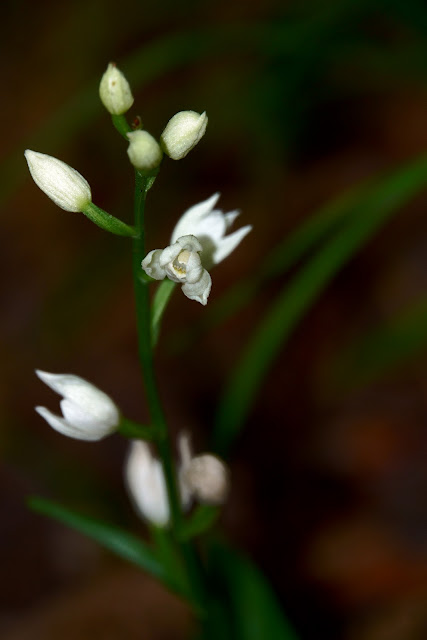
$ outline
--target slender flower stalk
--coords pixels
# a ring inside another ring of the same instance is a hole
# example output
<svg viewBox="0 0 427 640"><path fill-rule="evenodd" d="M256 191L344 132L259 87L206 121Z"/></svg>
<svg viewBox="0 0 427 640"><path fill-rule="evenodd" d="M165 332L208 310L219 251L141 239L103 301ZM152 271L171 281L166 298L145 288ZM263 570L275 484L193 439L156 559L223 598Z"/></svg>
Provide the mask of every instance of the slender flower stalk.
<svg viewBox="0 0 427 640"><path fill-rule="evenodd" d="M198 557L191 543L178 540L182 522L182 516L180 500L177 485L178 475L175 468L166 422L156 384L154 368L151 329L151 315L148 283L140 278L141 262L145 254L145 205L147 194L154 181L153 177L147 177L135 170L134 224L136 231L133 241L133 274L137 321L138 343L138 352L142 370L150 416L154 432L154 438L162 464L170 510L170 522L172 534L178 544L187 569L195 610L202 618L204 614L204 604L206 600L206 591L203 570Z"/></svg>
<svg viewBox="0 0 427 640"><path fill-rule="evenodd" d="M150 415L155 431L159 453L163 463L168 496L171 513L171 521L173 528L178 528L181 520L181 513L175 479L176 478L171 449L168 436L167 427L156 385L151 340L151 316L148 284L140 280L141 261L145 254L145 230L144 217L146 196L154 180L144 176L139 172L135 170L135 198L134 207L136 235L133 241L133 271L137 321L139 357L142 369Z"/></svg>

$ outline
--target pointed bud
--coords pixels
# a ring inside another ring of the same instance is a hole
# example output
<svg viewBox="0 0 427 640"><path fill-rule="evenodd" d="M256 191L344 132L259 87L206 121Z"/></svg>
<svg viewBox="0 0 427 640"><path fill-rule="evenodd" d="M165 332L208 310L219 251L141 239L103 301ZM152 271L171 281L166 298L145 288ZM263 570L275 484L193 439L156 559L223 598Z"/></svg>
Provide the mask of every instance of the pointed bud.
<svg viewBox="0 0 427 640"><path fill-rule="evenodd" d="M161 136L161 144L164 151L171 159L178 160L184 158L193 147L198 143L205 133L208 121L206 112L199 114L193 111L182 111L173 116L169 121Z"/></svg>
<svg viewBox="0 0 427 640"><path fill-rule="evenodd" d="M101 80L99 90L100 99L109 113L113 115L120 115L125 113L132 105L134 101L129 84L124 75L116 66L114 63L110 63Z"/></svg>
<svg viewBox="0 0 427 640"><path fill-rule="evenodd" d="M127 134L127 136L130 142L127 152L131 163L137 170L143 173L149 173L156 169L160 164L162 159L163 153L158 143L153 136L144 130L138 130Z"/></svg>
<svg viewBox="0 0 427 640"><path fill-rule="evenodd" d="M89 184L81 174L65 163L51 156L26 149L25 155L31 175L38 187L61 208L67 211L74 212L81 212L91 201L91 190Z"/></svg>
<svg viewBox="0 0 427 640"><path fill-rule="evenodd" d="M169 508L166 485L161 462L153 456L149 447L145 442L139 440L132 443L130 452L125 469L125 477L127 486L135 507L139 514L148 521L158 526L166 526L169 521Z"/></svg>
<svg viewBox="0 0 427 640"><path fill-rule="evenodd" d="M185 482L193 494L196 499L203 503L214 505L222 504L226 500L229 489L229 475L228 470L224 463L214 455L208 454L203 454L192 458L185 471Z"/></svg>

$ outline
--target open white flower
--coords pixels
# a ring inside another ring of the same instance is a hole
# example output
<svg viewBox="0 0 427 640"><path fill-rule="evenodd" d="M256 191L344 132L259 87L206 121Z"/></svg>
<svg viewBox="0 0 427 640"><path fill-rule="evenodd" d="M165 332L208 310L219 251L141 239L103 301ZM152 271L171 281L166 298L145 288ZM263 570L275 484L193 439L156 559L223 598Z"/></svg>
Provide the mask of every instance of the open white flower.
<svg viewBox="0 0 427 640"><path fill-rule="evenodd" d="M57 416L45 407L36 406L36 411L46 420L51 427L64 435L77 439L89 441L97 441L111 434L117 429L120 419L119 410L109 396L87 381L77 376L69 374L54 374L36 370L37 376L52 389L63 397L60 403L63 417Z"/></svg>
<svg viewBox="0 0 427 640"><path fill-rule="evenodd" d="M196 300L205 306L211 289L211 278L207 270L202 266L199 254L202 250L202 246L194 235L187 235L178 238L176 242L163 250L152 250L142 262L142 267L148 275L156 279L163 279L167 276L170 280L182 284L182 291L189 299Z"/></svg>
<svg viewBox="0 0 427 640"><path fill-rule="evenodd" d="M173 281L181 283L184 294L191 299L196 300L205 305L211 289L211 279L207 270L227 257L240 243L252 228L249 224L229 235L225 235L240 212L234 211L225 214L221 211L214 208L219 196L218 192L208 199L188 209L181 217L173 231L170 246L163 250L155 250L150 252L142 262L142 267L147 274L155 279L163 279L167 276Z"/></svg>

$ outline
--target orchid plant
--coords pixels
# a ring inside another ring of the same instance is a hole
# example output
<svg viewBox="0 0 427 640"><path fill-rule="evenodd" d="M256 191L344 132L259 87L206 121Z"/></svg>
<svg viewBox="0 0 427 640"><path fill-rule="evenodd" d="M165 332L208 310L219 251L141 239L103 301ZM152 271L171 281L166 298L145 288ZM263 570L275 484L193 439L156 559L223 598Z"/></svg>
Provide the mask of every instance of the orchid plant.
<svg viewBox="0 0 427 640"><path fill-rule="evenodd" d="M189 208L177 221L166 248L147 251L145 244L146 215L145 210L146 198L155 181L165 155L180 161L199 143L205 133L208 121L206 114L189 111L180 112L171 118L158 141L140 125L133 129L128 123L125 115L134 102L130 86L122 72L110 63L100 83L100 99L111 115L113 124L128 144L128 158L135 171L134 225L131 226L93 204L90 185L81 174L62 161L43 153L27 150L25 155L31 175L39 188L61 208L71 212L81 212L102 229L131 240L133 261L133 275L136 303L139 354L151 424L143 425L126 418L112 399L91 383L75 375L35 371L40 380L61 396L61 416L43 406L35 409L53 429L66 436L86 441L98 441L116 432L130 440L129 453L124 468L125 481L133 506L152 532L152 543L150 547L139 541L132 542L129 550L129 534L103 528L93 524L88 528L85 520L38 498L32 501L33 508L68 522L128 559L136 559L144 566L191 603L205 638L212 636L218 609L218 588L211 579L208 564L195 540L211 528L221 506L227 498L230 486L230 473L224 461L211 453L193 454L189 434L180 433L176 448L172 443L161 402L154 370L153 353L161 319L174 288L179 284L187 298L206 306L212 286L211 269L230 256L252 229L248 224L233 232L228 232L240 212L236 211L225 213L216 208L219 192ZM150 288L158 279L162 281L151 303ZM177 461L173 453L175 447L179 453Z"/></svg>

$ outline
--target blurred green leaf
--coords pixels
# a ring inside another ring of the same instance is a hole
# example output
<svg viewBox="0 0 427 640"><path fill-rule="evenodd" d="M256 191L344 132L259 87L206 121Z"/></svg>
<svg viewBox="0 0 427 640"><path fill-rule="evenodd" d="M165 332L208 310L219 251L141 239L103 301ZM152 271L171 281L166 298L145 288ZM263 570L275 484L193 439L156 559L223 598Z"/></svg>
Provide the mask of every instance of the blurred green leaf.
<svg viewBox="0 0 427 640"><path fill-rule="evenodd" d="M176 592L185 595L184 590L178 579L178 575L168 575L153 549L133 535L117 527L75 512L52 501L38 497L29 497L28 502L29 507L34 511L56 520L84 534L115 554L143 569Z"/></svg>
<svg viewBox="0 0 427 640"><path fill-rule="evenodd" d="M425 352L427 345L427 300L421 300L412 309L406 309L391 321L380 326L353 341L350 347L340 351L336 361L332 366L333 383L341 388L369 383L406 361L410 360Z"/></svg>
<svg viewBox="0 0 427 640"><path fill-rule="evenodd" d="M226 56L228 60L235 56L240 58L256 55L261 56L265 63L264 74L269 74L272 59L285 64L286 94L289 98L288 106L295 105L296 113L301 111L302 101L295 100L295 95L307 92L308 85L315 87L318 94L320 82L307 82L307 74L312 75L320 59L325 59L324 67L328 69L329 62L338 59L337 54L347 42L350 32L358 35L360 24L373 13L378 14L378 8L367 0L340 0L319 6L317 2L305 3L295 10L291 7L271 20L244 23L220 24L210 27L184 30L161 37L142 46L120 61L120 67L125 73L135 90L145 87L157 79L187 65L199 64L201 60ZM0 200L5 199L18 188L27 175L24 169L22 148L44 149L53 154L63 142L76 136L93 122L103 111L98 94L99 82L105 67L79 92L69 97L68 101L57 111L49 114L45 122L32 134L17 142L17 151L11 154L1 163L0 180ZM315 79L325 75L325 69L319 68L314 74ZM280 105L283 122L283 100L276 100L275 104ZM404 64L407 60L405 48L401 56ZM396 1L392 11L397 11L400 3ZM419 20L413 22L418 27ZM218 41L222 45L218 51Z"/></svg>
<svg viewBox="0 0 427 640"><path fill-rule="evenodd" d="M212 527L219 515L220 511L219 507L207 505L199 505L190 516L182 525L180 529L180 538L186 540L202 534Z"/></svg>
<svg viewBox="0 0 427 640"><path fill-rule="evenodd" d="M300 319L343 265L362 247L390 216L412 196L425 186L427 179L427 157L423 156L371 188L366 195L351 204L352 220L345 228L338 231L328 240L284 288L265 316L249 341L231 375L230 379L219 404L213 437L215 449L223 455L227 452L240 431L269 368Z"/></svg>
<svg viewBox="0 0 427 640"><path fill-rule="evenodd" d="M231 609L232 624L234 628L232 636L235 640L297 640L297 637L285 617L272 589L262 574L248 559L234 551L224 545L215 544L212 550L211 559L223 598L228 602Z"/></svg>
<svg viewBox="0 0 427 640"><path fill-rule="evenodd" d="M170 341L175 352L181 352L187 350L197 337L228 319L250 302L265 284L269 280L287 272L308 254L311 250L340 225L345 224L353 213L354 202L366 193L369 183L365 182L352 188L330 201L270 251L262 265L248 277L235 283L218 299L210 302L198 325L186 331L185 326L180 329L179 336L173 335Z"/></svg>

